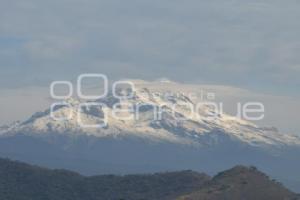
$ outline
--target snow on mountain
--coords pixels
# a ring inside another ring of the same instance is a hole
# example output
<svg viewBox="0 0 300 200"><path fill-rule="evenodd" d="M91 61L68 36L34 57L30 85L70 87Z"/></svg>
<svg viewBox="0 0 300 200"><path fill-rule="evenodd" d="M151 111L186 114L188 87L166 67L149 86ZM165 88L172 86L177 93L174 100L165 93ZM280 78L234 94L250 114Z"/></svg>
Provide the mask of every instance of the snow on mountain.
<svg viewBox="0 0 300 200"><path fill-rule="evenodd" d="M148 82L140 80L131 80L134 84L134 92L127 87L121 88L117 91L118 95L133 93L132 97L127 99L116 98L111 92L107 97L93 101L84 102L75 98L66 100L67 105L55 106L52 113L50 109L43 112L36 113L26 121L14 124L8 127L2 127L0 130L0 135L5 136L20 134L32 135L55 134L82 135L87 135L99 137L120 137L133 136L161 142L165 141L173 143L196 145L209 145L218 143L220 135L252 146L286 146L284 145L296 146L300 145L300 139L296 136L279 133L276 129L268 128L261 128L253 123L222 113L214 113L214 110L208 105L202 105L192 116L191 108L196 109L198 100L192 99L187 95L189 88L182 84L175 83L170 81L165 81ZM107 125L100 127L87 127L83 125L103 124L106 116ZM52 117L66 117L69 119L61 120L56 120ZM79 109L83 103L87 103L92 104L87 107L83 106Z"/></svg>

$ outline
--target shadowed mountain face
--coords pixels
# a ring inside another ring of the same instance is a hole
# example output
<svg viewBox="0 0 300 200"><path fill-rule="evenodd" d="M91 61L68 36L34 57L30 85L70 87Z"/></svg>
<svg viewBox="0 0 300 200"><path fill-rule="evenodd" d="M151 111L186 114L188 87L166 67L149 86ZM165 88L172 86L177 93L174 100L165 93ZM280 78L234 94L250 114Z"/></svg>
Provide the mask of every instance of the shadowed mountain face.
<svg viewBox="0 0 300 200"><path fill-rule="evenodd" d="M50 170L22 163L4 159L0 159L0 199L11 200L87 200L154 200L172 200L176 199L180 200L213 199L225 199L238 200L243 199L247 200L286 199L297 199L296 195L285 188L280 184L270 180L267 176L253 168L238 166L230 170L223 172L212 178L206 175L191 171L186 171L162 173L143 175L128 175L124 176L106 175L87 177L81 175L67 170Z"/></svg>
<svg viewBox="0 0 300 200"><path fill-rule="evenodd" d="M35 137L21 136L0 139L0 156L31 163L45 167L56 168L62 168L76 171L86 175L113 174L125 174L148 173L163 171L178 171L188 169L207 173L212 175L237 165L254 165L294 190L298 192L300 187L298 183L290 180L299 180L300 175L298 172L299 161L297 151L291 149L286 153L272 156L265 152L236 143L231 142L225 138L222 143L220 143L216 146L204 148L196 148L168 143L154 143L134 138L123 139L103 138L100 140L94 137L87 137L83 136L74 138L70 137L51 137L54 135L48 135L47 140Z"/></svg>

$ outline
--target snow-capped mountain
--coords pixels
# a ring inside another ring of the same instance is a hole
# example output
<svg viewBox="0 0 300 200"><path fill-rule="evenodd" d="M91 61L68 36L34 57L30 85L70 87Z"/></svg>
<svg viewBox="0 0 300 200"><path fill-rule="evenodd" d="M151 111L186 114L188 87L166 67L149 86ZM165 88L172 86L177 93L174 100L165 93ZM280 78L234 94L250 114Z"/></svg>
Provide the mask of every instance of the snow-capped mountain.
<svg viewBox="0 0 300 200"><path fill-rule="evenodd" d="M190 169L214 173L238 164L249 165L255 165L292 188L300 191L300 176L298 172L300 161L298 157L300 150L300 139L296 136L281 133L275 128L266 128L260 127L251 122L215 110L211 105L198 103L203 99L192 98L189 94L195 88L163 79L155 82L147 82L140 80L133 80L134 88L124 86L117 89L114 95L111 91L105 98L87 101L76 98L66 99L63 105L56 104L47 110L36 113L23 122L17 122L9 126L0 127L0 156L24 161L48 167L59 168L65 168L78 171L85 174L118 173L132 173ZM131 98L120 98L130 94ZM97 124L105 124L96 128Z"/></svg>
<svg viewBox="0 0 300 200"><path fill-rule="evenodd" d="M221 137L225 136L233 140L255 146L263 147L268 146L295 146L300 145L300 139L296 136L279 133L276 129L268 128L261 128L253 123L222 113L214 113L215 111L211 106L204 104L198 104L197 100L191 99L186 95L178 92L182 86L180 84L168 81L163 80L152 83L143 81L130 81L134 83L134 89L126 87L118 88L117 95L127 95L130 93L131 98L116 98L111 92L107 97L92 101L84 102L77 99L67 99L64 105L56 106L43 112L38 112L33 115L26 121L2 128L0 132L2 136L6 136L20 134L41 136L48 133L57 134L67 134L72 136L85 135L99 137L122 137L131 136L148 139L152 141L164 142L165 141L175 143L205 146L218 143ZM107 123L102 127L94 127L95 124L104 124L104 118ZM58 117L64 117L69 118L64 120L57 120ZM90 106L83 104L88 102ZM85 125L93 125L89 128Z"/></svg>

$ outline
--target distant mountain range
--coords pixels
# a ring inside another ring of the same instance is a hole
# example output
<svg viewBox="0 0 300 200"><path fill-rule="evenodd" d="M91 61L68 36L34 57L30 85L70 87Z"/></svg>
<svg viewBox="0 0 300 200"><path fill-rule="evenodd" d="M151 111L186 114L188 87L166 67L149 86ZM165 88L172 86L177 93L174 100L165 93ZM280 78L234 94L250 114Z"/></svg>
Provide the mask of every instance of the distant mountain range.
<svg viewBox="0 0 300 200"><path fill-rule="evenodd" d="M214 200L228 199L233 200L264 200L268 199L277 200L296 200L300 197L287 189L279 183L274 180L270 180L267 176L253 167L237 166L229 170L220 173L212 178L207 175L191 171L168 172L151 174L118 176L114 175L105 175L88 177L66 170L52 170L5 159L0 159L0 199L11 200L88 200L171 200L197 200L201 199Z"/></svg>
<svg viewBox="0 0 300 200"><path fill-rule="evenodd" d="M63 168L75 170L86 175L113 173L146 173L160 171L189 169L206 172L213 174L239 164L246 165L255 165L294 190L300 191L300 175L298 171L300 167L299 155L300 151L300 141L299 137L278 132L275 128L262 128L250 122L222 113L216 113L208 104L197 107L198 103L180 91L188 92L186 86L171 82L153 82L135 81L135 89L121 88L116 92L120 95L132 93L132 97L127 99L121 99L110 93L107 97L87 102L75 98L66 100L67 105L61 105L45 111L35 113L27 120L0 128L0 156L24 161L52 168ZM83 125L92 125L107 122L102 128L80 126L78 118ZM197 114L201 114L201 118L196 115L190 115L190 110L187 105L197 108ZM116 118L114 112L118 108L123 110ZM65 120L56 120L52 116L69 118ZM154 113L161 117L155 118ZM162 109L164 112L155 112ZM208 117L215 114L214 118Z"/></svg>

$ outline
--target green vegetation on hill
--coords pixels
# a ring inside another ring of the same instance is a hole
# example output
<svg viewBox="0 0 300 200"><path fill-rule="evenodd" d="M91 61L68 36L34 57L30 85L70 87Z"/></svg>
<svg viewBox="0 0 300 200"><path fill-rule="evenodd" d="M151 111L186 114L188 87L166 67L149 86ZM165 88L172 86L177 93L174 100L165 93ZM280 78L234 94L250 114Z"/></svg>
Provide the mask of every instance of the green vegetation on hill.
<svg viewBox="0 0 300 200"><path fill-rule="evenodd" d="M224 200L228 199L233 200L294 200L299 199L296 195L285 188L279 183L274 180L270 180L268 176L263 173L259 171L254 167L237 166L229 170L222 172L217 175L200 190L189 195L183 196L177 199L180 200Z"/></svg>
<svg viewBox="0 0 300 200"><path fill-rule="evenodd" d="M203 184L210 180L209 176L191 171L172 172L164 173L159 173L148 175L131 175L121 176L109 175L86 177L80 175L66 170L50 170L18 162L0 159L0 200L122 200L162 200L175 199L177 196L189 193L201 188Z"/></svg>
<svg viewBox="0 0 300 200"><path fill-rule="evenodd" d="M297 199L297 196L275 181L270 180L267 176L253 167L249 167L238 166L226 171L220 173L212 178L206 175L191 171L171 172L151 174L118 176L114 175L106 175L86 177L76 173L65 170L52 170L5 159L0 159L0 200L176 200L230 200L292 200Z"/></svg>

